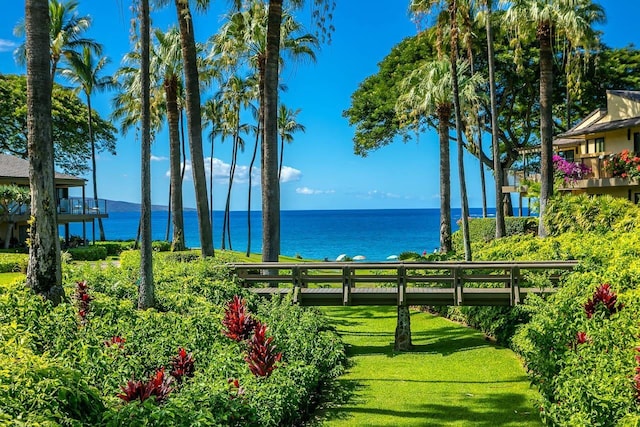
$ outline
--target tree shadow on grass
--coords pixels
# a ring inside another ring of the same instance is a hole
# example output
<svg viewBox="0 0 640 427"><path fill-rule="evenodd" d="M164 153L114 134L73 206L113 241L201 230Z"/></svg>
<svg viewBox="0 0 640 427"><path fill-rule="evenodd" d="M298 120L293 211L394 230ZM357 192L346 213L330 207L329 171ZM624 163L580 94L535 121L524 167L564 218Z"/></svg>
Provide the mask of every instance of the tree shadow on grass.
<svg viewBox="0 0 640 427"><path fill-rule="evenodd" d="M468 403L452 402L451 405L426 403L417 405L410 409L400 411L388 409L372 408L357 406L357 402L350 402L340 407L340 411L333 411L325 414L324 420L339 419L347 419L357 414L365 414L367 427L380 427L399 426L409 424L417 426L467 425L477 427L490 427L532 425L541 425L538 415L532 403L525 396L515 393L505 393L503 394L488 394L477 398L472 396L468 397Z"/></svg>

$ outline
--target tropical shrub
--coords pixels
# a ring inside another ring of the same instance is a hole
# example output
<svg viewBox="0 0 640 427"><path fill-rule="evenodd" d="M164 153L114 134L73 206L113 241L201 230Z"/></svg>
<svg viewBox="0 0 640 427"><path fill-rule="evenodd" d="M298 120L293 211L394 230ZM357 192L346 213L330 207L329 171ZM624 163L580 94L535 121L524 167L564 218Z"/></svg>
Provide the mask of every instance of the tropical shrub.
<svg viewBox="0 0 640 427"><path fill-rule="evenodd" d="M17 272L26 272L28 261L28 254L4 253L0 253L0 273Z"/></svg>
<svg viewBox="0 0 640 427"><path fill-rule="evenodd" d="M309 412L326 383L343 370L344 349L336 333L323 326L321 317L286 300L267 302L248 294L231 280L228 268L211 259L181 263L154 253L154 273L159 309L136 310L138 270L134 256L122 254L127 268L67 265L62 269L68 300L55 307L45 300L33 294L20 283L0 285L0 424L130 426L134 420L140 424L188 426L194 425L271 426L299 424ZM282 362L263 366L270 376L256 377L247 363L248 345L230 340L221 333L225 306L235 295L244 298L255 319L269 328L262 342L265 348L277 346L277 352L270 352L275 363L282 356ZM273 317L269 314L271 309L278 313ZM312 352L319 347L319 356Z"/></svg>
<svg viewBox="0 0 640 427"><path fill-rule="evenodd" d="M470 239L472 243L480 242L484 243L495 239L495 218L470 218L469 223L469 229ZM527 234L531 234L537 231L537 225L538 219L535 217L505 217L505 228L506 236ZM452 234L452 241L454 249L458 252L463 251L462 232L458 230Z"/></svg>
<svg viewBox="0 0 640 427"><path fill-rule="evenodd" d="M98 246L93 245L89 246L72 248L67 249L67 251L71 256L73 260L80 261L90 261L105 260L107 256L107 249L102 246Z"/></svg>

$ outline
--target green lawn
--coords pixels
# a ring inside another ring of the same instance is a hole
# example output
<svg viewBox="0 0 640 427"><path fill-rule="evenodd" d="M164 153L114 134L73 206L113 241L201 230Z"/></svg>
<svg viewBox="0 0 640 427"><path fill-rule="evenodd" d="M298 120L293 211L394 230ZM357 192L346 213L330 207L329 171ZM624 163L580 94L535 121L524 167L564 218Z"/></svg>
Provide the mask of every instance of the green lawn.
<svg viewBox="0 0 640 427"><path fill-rule="evenodd" d="M340 333L347 344L350 364L347 374L342 377L334 395L336 402L321 414L325 426L541 426L535 406L536 392L530 387L520 362L511 350L496 346L486 341L481 333L441 318L424 313L412 312L412 336L415 350L409 353L393 353L396 307L334 307L322 309Z"/></svg>

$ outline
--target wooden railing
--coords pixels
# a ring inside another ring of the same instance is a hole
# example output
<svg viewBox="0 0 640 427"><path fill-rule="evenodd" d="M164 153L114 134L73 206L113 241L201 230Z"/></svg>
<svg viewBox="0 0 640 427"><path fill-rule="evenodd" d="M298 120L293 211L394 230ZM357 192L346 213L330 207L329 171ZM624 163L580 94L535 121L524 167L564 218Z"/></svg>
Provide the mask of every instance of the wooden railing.
<svg viewBox="0 0 640 427"><path fill-rule="evenodd" d="M243 285L259 295L266 296L292 294L294 302L305 305L517 305L530 293L543 294L552 293L563 272L571 270L577 265L577 261L481 262L428 262L336 263L330 262L314 263L247 263L229 264Z"/></svg>

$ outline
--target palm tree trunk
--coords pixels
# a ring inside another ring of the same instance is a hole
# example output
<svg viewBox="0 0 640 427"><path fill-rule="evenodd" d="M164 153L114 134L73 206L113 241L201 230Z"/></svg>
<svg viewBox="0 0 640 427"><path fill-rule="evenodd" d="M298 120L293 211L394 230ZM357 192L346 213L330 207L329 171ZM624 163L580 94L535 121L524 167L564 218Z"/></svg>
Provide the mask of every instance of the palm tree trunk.
<svg viewBox="0 0 640 427"><path fill-rule="evenodd" d="M251 206L252 184L252 173L256 158L259 144L259 139L261 134L262 110L260 106L258 108L258 123L256 131L256 136L254 148L249 168L248 196L247 213L247 247L246 256L249 257L251 248Z"/></svg>
<svg viewBox="0 0 640 427"><path fill-rule="evenodd" d="M278 176L278 141L277 124L279 61L280 56L279 52L282 14L282 0L270 0L268 12L265 74L264 84L265 88L264 94L265 98L264 106L265 110L264 140L262 146L262 207L263 223L262 260L266 262L271 261L278 261L280 250L280 192Z"/></svg>
<svg viewBox="0 0 640 427"><path fill-rule="evenodd" d="M500 238L505 236L506 232L505 228L503 196L502 189L503 179L502 164L500 158L499 139L498 132L497 107L495 75L494 50L493 33L491 18L492 14L492 4L491 0L486 0L487 10L486 22L488 65L489 73L490 97L492 140L492 147L494 176L496 209L496 228L495 237Z"/></svg>
<svg viewBox="0 0 640 427"><path fill-rule="evenodd" d="M472 257L470 241L468 220L469 214L468 201L466 187L463 155L464 151L462 136L462 123L460 102L459 95L459 85L457 71L457 61L458 57L457 48L457 40L458 34L456 22L457 4L457 0L451 0L449 6L451 25L451 71L456 128L457 150L460 193L461 203L461 223L462 227L465 261L471 261Z"/></svg>
<svg viewBox="0 0 640 427"><path fill-rule="evenodd" d="M538 32L538 38L540 45L540 124L541 146L541 182L538 235L542 237L546 236L547 232L543 221L547 203L553 193L552 137L553 127L552 116L553 56L551 42L551 26L548 23L539 25Z"/></svg>
<svg viewBox="0 0 640 427"><path fill-rule="evenodd" d="M451 195L450 178L449 128L450 110L450 105L441 105L437 107L438 121L438 127L440 155L440 163L439 167L440 177L440 252L447 253L452 250L451 233L451 204L450 199Z"/></svg>
<svg viewBox="0 0 640 427"><path fill-rule="evenodd" d="M54 161L51 128L52 121L51 114L52 74L50 74L49 11L47 0L27 0L25 4L26 47L27 55L27 132L32 221L30 226L29 255L26 283L32 290L48 299L57 305L65 296L61 278L60 247L58 233L54 183Z"/></svg>
<svg viewBox="0 0 640 427"><path fill-rule="evenodd" d="M96 153L94 136L93 131L92 109L91 104L91 97L87 93L88 121L88 127L89 137L91 145L92 163L92 172L94 204L94 207L98 208L97 177ZM106 240L102 218L98 215L98 220L100 241L104 241Z"/></svg>
<svg viewBox="0 0 640 427"><path fill-rule="evenodd" d="M138 309L147 309L155 306L155 291L153 278L152 257L151 203L151 176L150 172L151 142L150 86L150 23L149 0L140 0L140 10L141 64L142 115L141 170L141 220L140 224L141 246L140 285L139 283Z"/></svg>
<svg viewBox="0 0 640 427"><path fill-rule="evenodd" d="M487 218L487 207L486 186L485 177L484 164L482 160L483 153L482 129L479 125L478 132L478 146L479 154L480 176L481 189L482 201L482 214L483 218Z"/></svg>
<svg viewBox="0 0 640 427"><path fill-rule="evenodd" d="M281 177L281 173L283 162L283 158L284 146L285 142L284 140L284 136L281 136L280 151L279 165L278 172L278 179L279 181Z"/></svg>
<svg viewBox="0 0 640 427"><path fill-rule="evenodd" d="M192 17L187 0L175 0L181 36L181 41L185 82L186 105L189 140L189 144L198 217L198 222L202 257L214 256L211 224L209 217L209 211L203 153L202 148L202 137L201 114L199 79L197 66L195 41Z"/></svg>
<svg viewBox="0 0 640 427"><path fill-rule="evenodd" d="M170 158L170 208L169 215L172 220L173 225L172 246L172 251L181 251L185 249L184 223L183 214L182 186L181 171L181 156L179 129L179 111L177 99L178 81L176 76L172 76L169 81L164 81L164 86L166 98L167 117L169 132Z"/></svg>

